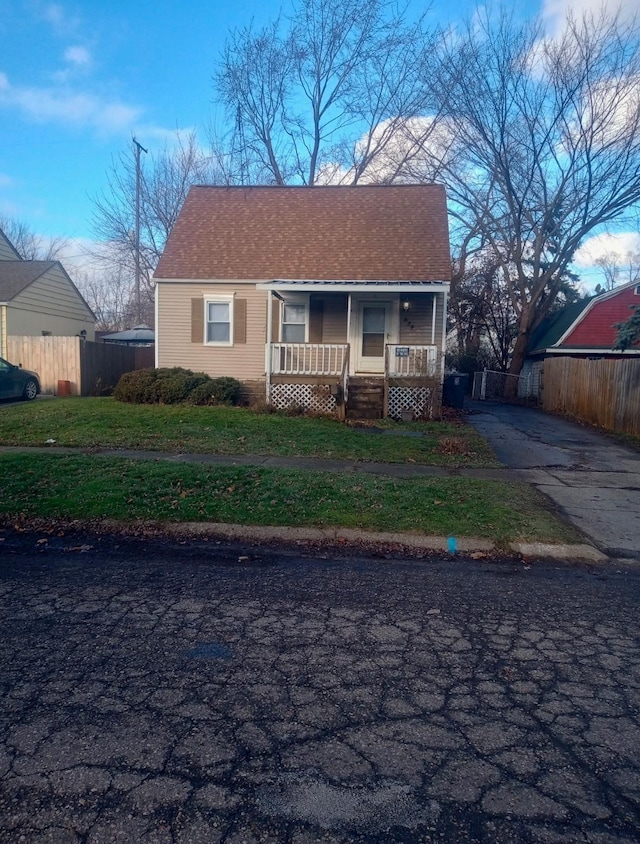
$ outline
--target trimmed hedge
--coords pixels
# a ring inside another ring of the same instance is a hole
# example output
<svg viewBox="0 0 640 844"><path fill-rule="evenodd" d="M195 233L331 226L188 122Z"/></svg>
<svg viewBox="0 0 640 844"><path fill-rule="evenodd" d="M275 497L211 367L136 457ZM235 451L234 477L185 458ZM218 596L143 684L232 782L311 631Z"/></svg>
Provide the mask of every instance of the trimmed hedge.
<svg viewBox="0 0 640 844"><path fill-rule="evenodd" d="M123 374L115 388L113 394L116 401L141 404L166 404L187 403L195 405L229 404L238 405L241 395L241 383L234 378L228 377L212 378L204 373L196 373L179 367L137 370Z"/></svg>

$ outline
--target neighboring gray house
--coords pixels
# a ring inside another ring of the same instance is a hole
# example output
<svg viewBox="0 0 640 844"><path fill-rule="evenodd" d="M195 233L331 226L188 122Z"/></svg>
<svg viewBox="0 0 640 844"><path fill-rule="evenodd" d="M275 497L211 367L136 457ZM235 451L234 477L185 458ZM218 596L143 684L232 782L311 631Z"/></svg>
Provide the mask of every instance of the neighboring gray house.
<svg viewBox="0 0 640 844"><path fill-rule="evenodd" d="M96 317L59 261L33 261L21 259L17 251L0 228L0 357L7 357L7 338L11 336L69 336L80 335L94 341Z"/></svg>

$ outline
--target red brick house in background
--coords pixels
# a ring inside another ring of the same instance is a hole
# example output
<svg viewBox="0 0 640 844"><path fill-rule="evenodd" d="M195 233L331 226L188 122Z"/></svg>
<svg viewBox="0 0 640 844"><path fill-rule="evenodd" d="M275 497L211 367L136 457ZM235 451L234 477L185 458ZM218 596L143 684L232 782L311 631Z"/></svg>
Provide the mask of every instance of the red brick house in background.
<svg viewBox="0 0 640 844"><path fill-rule="evenodd" d="M228 187L198 186L191 188L156 270L156 366L181 366L215 376L232 376L242 381L247 397L260 398L279 408L295 405L319 411L377 417L410 411L415 415L431 415L439 403L442 383L447 300L451 269L445 190L439 185L337 187Z"/></svg>
<svg viewBox="0 0 640 844"><path fill-rule="evenodd" d="M543 361L549 357L564 356L594 359L605 357L610 358L640 357L640 346L622 352L613 349L617 333L616 324L626 321L632 314L631 306L640 304L640 281L636 280L608 291L572 304L549 315L532 335L527 358L522 373L520 395L537 395Z"/></svg>

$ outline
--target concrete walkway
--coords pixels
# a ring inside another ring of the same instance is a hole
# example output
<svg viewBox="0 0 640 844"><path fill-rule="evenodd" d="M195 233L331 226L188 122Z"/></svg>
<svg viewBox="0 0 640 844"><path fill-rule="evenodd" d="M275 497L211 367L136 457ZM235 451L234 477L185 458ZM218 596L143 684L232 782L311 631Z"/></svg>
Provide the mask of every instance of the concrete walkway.
<svg viewBox="0 0 640 844"><path fill-rule="evenodd" d="M459 477L482 478L508 481L513 480L513 471L507 468L450 468L407 463L382 463L294 456L288 457L257 455L234 455L191 453L174 453L133 449L93 448L81 448L50 446L31 447L23 446L0 446L0 454L18 453L87 454L141 460L151 460L175 463L190 463L202 465L245 466L278 469L300 469L304 470L370 474L401 478L438 477Z"/></svg>
<svg viewBox="0 0 640 844"><path fill-rule="evenodd" d="M606 435L539 410L518 406L486 402L472 402L467 406L470 411L468 420L489 443L500 461L509 467L510 479L528 482L550 498L560 513L582 532L606 555L627 562L640 562L640 452L619 444Z"/></svg>

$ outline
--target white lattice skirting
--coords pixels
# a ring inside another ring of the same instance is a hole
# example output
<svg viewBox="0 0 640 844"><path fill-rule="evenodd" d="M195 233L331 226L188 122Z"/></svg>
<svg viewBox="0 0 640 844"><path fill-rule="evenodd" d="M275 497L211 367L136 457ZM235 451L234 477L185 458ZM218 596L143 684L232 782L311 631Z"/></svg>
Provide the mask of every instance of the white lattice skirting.
<svg viewBox="0 0 640 844"><path fill-rule="evenodd" d="M435 390L430 387L400 387L390 386L388 394L388 411L390 418L401 419L403 411L412 411L415 418L433 418L435 394Z"/></svg>
<svg viewBox="0 0 640 844"><path fill-rule="evenodd" d="M271 405L277 409L282 410L294 406L301 407L313 412L332 414L336 409L336 398L331 394L330 385L282 384L274 384L271 388Z"/></svg>

